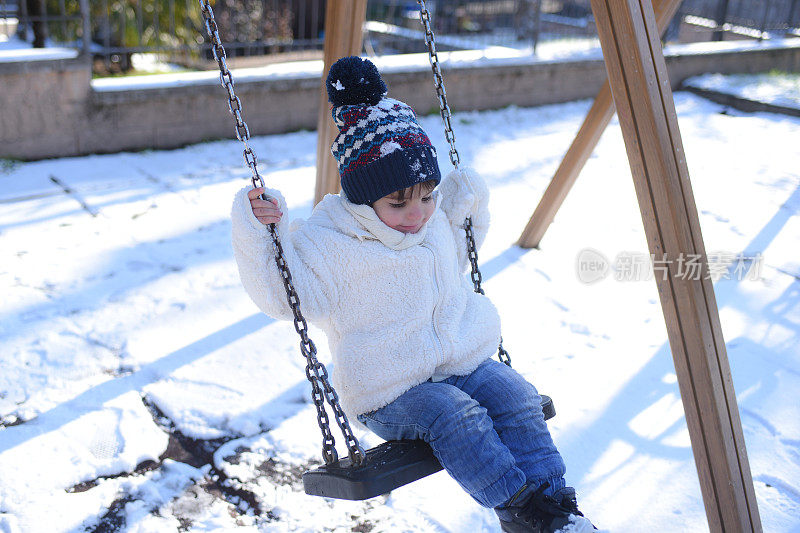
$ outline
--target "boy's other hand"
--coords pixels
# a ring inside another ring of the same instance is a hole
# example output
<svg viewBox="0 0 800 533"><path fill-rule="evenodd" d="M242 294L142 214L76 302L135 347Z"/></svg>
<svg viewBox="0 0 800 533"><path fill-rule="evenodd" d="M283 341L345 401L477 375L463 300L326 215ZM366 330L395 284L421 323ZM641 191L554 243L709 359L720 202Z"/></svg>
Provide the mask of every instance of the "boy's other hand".
<svg viewBox="0 0 800 533"><path fill-rule="evenodd" d="M253 189L248 192L248 196L254 216L256 217L258 221L265 225L276 224L281 220L283 214L279 209L277 200L272 198L268 201L263 200L259 197L266 192L263 187Z"/></svg>

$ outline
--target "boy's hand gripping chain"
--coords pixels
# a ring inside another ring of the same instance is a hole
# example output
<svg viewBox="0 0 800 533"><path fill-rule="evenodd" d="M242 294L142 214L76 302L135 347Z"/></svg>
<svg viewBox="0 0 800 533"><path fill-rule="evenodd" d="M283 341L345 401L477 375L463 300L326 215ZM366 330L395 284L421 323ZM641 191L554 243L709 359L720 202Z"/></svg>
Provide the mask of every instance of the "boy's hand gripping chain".
<svg viewBox="0 0 800 533"><path fill-rule="evenodd" d="M460 158L455 145L455 137L451 122L451 112L447 101L443 78L439 64L438 54L435 47L435 38L432 30L430 14L426 7L424 0L416 0L420 7L420 19L425 31L425 38L434 79L434 83L439 103L440 112L444 125L446 139L450 146L449 156L452 164L457 171L460 162ZM464 226L466 236L468 256L471 266L471 276L475 293L485 294L481 286L482 277L478 265L477 251L473 232L471 215L465 219ZM501 337L498 352L498 359L507 365L511 366L510 356L503 346Z"/></svg>
<svg viewBox="0 0 800 533"><path fill-rule="evenodd" d="M339 459L335 446L335 440L330 430L329 420L324 404L326 399L335 414L337 424L345 438L351 462L356 466L364 462L365 452L352 431L346 416L339 403L338 395L330 384L325 366L316 359L316 346L308 335L308 326L300 308L300 301L292 281L292 277L274 224L270 224L268 228L272 238L276 262L285 287L288 303L294 315L294 326L301 339L300 350L307 362L306 375L312 386L312 398L316 407L318 423L323 435L323 458L326 464L334 463ZM235 95L233 78L226 64L226 54L220 38L210 0L199 0L207 32L212 43L212 53L219 66L221 83L228 93L228 107L235 120L236 137L244 144L244 158L252 173L251 181L254 187L264 187L264 182L257 169L257 157L248 143L250 136L249 129L243 118L243 113L240 99ZM265 194L261 199L268 200Z"/></svg>

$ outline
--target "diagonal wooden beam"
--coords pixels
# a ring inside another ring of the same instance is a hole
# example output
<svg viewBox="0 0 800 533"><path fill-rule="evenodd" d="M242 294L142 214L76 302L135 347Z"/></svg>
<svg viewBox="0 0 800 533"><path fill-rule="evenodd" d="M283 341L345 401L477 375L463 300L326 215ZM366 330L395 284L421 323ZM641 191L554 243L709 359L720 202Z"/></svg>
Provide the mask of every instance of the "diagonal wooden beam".
<svg viewBox="0 0 800 533"><path fill-rule="evenodd" d="M315 206L326 194L339 192L340 187L337 165L329 151L338 130L331 117L326 88L324 82L330 67L338 58L354 55L360 55L363 42L362 29L366 15L367 0L328 0L326 8L324 52L324 61L317 128L318 135L317 150L317 170L314 200Z"/></svg>
<svg viewBox="0 0 800 533"><path fill-rule="evenodd" d="M708 264L685 158L672 94L651 3L647 0L591 0L615 105L618 113L650 252L667 268L666 276L655 276L666 324L710 530L714 532L758 532L762 529L713 287L708 275ZM700 276L680 274L681 259L699 258L703 268Z"/></svg>
<svg viewBox="0 0 800 533"><path fill-rule="evenodd" d="M533 248L537 247L594 149L614 114L614 106L609 85L607 80L597 95L591 108L538 205L517 243L522 248ZM659 34L663 35L679 6L682 0L655 0L653 3Z"/></svg>

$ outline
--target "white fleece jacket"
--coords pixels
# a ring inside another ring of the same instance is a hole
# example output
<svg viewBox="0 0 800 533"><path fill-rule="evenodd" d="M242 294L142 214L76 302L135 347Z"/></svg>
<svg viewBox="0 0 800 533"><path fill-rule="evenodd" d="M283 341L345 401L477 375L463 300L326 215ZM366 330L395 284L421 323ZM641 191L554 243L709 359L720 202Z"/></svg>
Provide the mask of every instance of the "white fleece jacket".
<svg viewBox="0 0 800 533"><path fill-rule="evenodd" d="M277 229L305 317L326 332L334 364L330 377L348 417L373 411L391 402L407 390L435 375L467 375L496 351L500 337L500 319L489 298L475 293L465 273L468 264L463 220L471 212L477 246L481 244L488 228L488 191L482 179L471 170L452 171L439 185L439 204L427 224L417 234L404 234L383 224L371 207L352 204L344 195L327 195L314 209L309 220L295 222L287 229L286 202L277 190L268 190L268 194L278 200L284 215ZM266 314L279 319L292 319L283 284L275 264L272 240L266 226L256 221L247 198L248 186L237 194L232 209L232 243L242 283L254 303Z"/></svg>

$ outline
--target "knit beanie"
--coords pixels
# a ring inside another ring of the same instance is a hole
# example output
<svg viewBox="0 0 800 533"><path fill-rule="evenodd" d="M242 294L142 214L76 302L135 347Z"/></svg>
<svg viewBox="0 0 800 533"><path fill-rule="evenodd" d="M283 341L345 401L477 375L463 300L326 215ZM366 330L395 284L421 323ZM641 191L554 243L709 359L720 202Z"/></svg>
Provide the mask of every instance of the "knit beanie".
<svg viewBox="0 0 800 533"><path fill-rule="evenodd" d="M332 106L332 115L339 132L330 150L337 162L343 190L350 201L356 204L369 204L389 194L429 180L439 183L441 178L435 151L428 137L418 123L413 109L405 103L386 97L387 88L374 64L368 60L353 56L339 59L330 69L326 82L327 93Z"/></svg>

